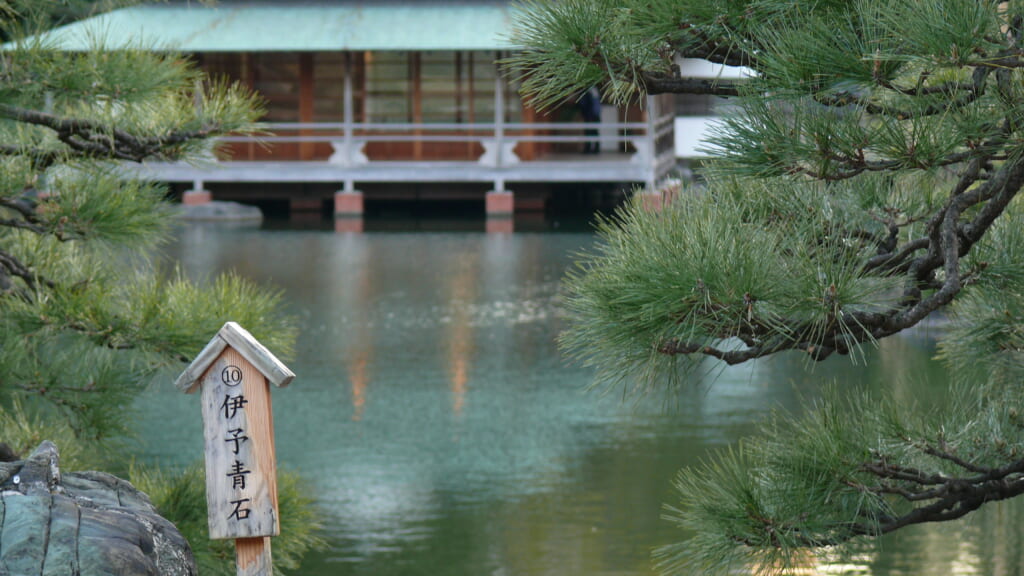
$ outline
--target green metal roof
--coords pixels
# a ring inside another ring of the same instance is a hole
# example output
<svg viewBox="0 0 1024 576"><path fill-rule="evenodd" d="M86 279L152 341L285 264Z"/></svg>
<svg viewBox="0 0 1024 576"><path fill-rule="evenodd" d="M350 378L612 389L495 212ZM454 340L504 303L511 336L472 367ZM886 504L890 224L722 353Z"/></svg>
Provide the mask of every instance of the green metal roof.
<svg viewBox="0 0 1024 576"><path fill-rule="evenodd" d="M236 2L222 0L211 6L192 0L187 3L165 3L124 8L50 31L42 37L56 47L67 50L86 50L94 46L98 38L108 49L137 44L188 52L395 50L421 51L434 50L493 50L514 48L508 41L513 9L505 2L485 1L402 1Z"/></svg>

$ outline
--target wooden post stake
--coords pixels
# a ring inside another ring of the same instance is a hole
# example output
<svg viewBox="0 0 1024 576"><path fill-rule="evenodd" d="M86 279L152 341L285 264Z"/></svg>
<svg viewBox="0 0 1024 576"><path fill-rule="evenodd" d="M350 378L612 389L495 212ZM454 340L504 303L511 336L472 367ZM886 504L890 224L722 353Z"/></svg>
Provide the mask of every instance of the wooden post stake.
<svg viewBox="0 0 1024 576"><path fill-rule="evenodd" d="M279 524L270 383L281 388L290 383L295 375L238 324L229 321L218 333L176 381L177 387L188 394L201 389L204 428L208 518L210 539L235 539L237 574L241 576L269 576L272 572L270 537L279 535Z"/></svg>
<svg viewBox="0 0 1024 576"><path fill-rule="evenodd" d="M236 562L237 576L268 576L272 574L272 565L270 537L260 537L258 538L241 538L235 540L236 550Z"/></svg>

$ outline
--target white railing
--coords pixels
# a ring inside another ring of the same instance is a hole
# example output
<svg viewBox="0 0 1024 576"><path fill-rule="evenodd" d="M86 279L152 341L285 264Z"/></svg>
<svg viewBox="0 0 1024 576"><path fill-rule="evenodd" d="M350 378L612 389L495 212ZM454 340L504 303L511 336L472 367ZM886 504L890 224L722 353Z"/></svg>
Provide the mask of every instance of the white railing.
<svg viewBox="0 0 1024 576"><path fill-rule="evenodd" d="M221 137L220 142L242 144L262 144L291 143L304 144L327 143L333 147L334 152L327 161L345 165L357 165L369 162L364 149L367 144L380 142L403 143L479 143L484 153L475 161L482 164L497 165L522 162L513 150L519 143L570 144L599 140L603 143L614 143L616 148L624 152L630 144L633 162L643 160L637 156L649 158L656 140L671 132L673 117L658 117L655 122L583 123L441 123L420 124L399 123L264 123L259 134ZM586 134L600 130L601 134Z"/></svg>

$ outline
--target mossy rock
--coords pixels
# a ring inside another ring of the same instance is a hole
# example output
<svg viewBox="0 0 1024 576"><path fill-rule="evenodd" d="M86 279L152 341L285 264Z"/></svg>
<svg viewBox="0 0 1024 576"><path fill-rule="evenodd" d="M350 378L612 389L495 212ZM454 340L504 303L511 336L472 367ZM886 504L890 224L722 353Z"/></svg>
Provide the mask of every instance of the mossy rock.
<svg viewBox="0 0 1024 576"><path fill-rule="evenodd" d="M159 516L147 496L122 479L100 472L82 472L60 473L58 450L52 442L44 441L27 459L11 462L0 462L0 576L27 574L39 574L44 576L103 575L133 575L189 576L197 574L192 552L187 542L173 524Z"/></svg>

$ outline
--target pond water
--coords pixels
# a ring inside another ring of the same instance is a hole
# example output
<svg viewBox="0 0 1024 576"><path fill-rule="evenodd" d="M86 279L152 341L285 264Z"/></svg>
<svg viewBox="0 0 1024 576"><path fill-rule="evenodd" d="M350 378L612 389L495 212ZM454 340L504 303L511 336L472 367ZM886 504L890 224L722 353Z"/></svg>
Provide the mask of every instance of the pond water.
<svg viewBox="0 0 1024 576"><path fill-rule="evenodd" d="M933 342L922 333L889 339L859 367L841 358L810 367L797 357L781 357L727 370L709 362L706 374L673 395L623 400L619 391L586 391L593 374L559 356L555 339L564 322L559 306L559 282L574 253L593 244L590 233L376 232L346 235L324 230L255 229L191 226L183 229L167 254L197 279L229 270L284 290L288 308L302 324L296 357L288 364L298 376L292 386L274 393L276 442L280 466L299 471L314 489L322 510L329 548L307 558L302 575L651 575L650 549L687 536L660 518L662 505L673 500L671 484L677 470L755 430L755 423L775 407L796 410L826 382L864 389L893 387L909 399L942 393L944 374L932 360ZM998 505L955 524L915 528L885 539L881 547L819 567L819 573L881 576L903 574L1015 575L1023 572L1019 504ZM202 458L202 433L197 398L172 391L169 383L149 391L137 406L141 422L170 418L170 426L139 426L145 460L165 466L181 466Z"/></svg>

